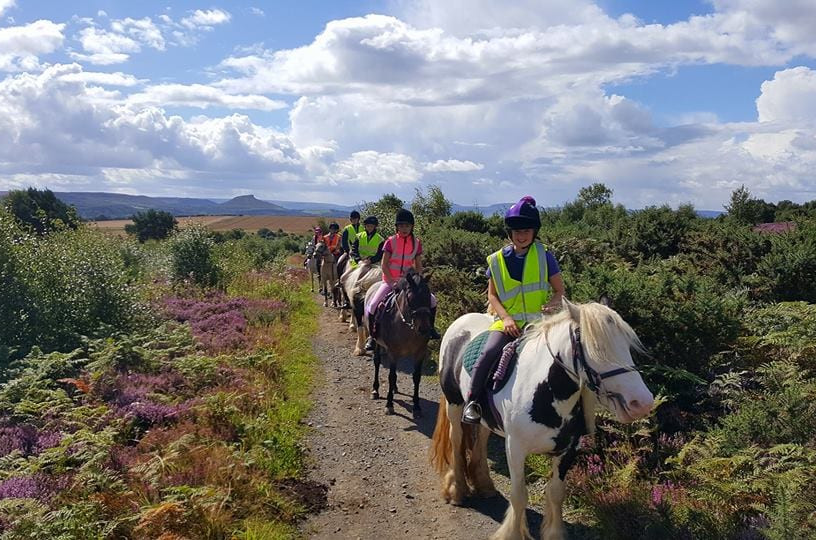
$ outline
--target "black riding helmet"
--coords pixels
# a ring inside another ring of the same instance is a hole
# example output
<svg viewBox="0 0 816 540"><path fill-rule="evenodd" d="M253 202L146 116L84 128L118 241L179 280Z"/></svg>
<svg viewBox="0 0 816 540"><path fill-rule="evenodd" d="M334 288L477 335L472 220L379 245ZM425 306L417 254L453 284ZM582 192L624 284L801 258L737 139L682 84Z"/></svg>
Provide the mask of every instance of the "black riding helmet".
<svg viewBox="0 0 816 540"><path fill-rule="evenodd" d="M415 225L414 215L408 210L402 207L396 214L395 225L406 224Z"/></svg>
<svg viewBox="0 0 816 540"><path fill-rule="evenodd" d="M349 215L349 219L358 219L361 217L360 213L356 210L352 210Z"/></svg>
<svg viewBox="0 0 816 540"><path fill-rule="evenodd" d="M536 206L536 202L534 198L530 196L525 196L512 206L506 212L504 221L509 233L511 230L526 229L534 229L536 234L541 226L540 214Z"/></svg>
<svg viewBox="0 0 816 540"><path fill-rule="evenodd" d="M377 226L379 225L378 218L375 216L367 216L362 224L367 225L371 224L372 225Z"/></svg>
<svg viewBox="0 0 816 540"><path fill-rule="evenodd" d="M332 222L329 226L329 230L339 231L340 229L339 224L335 223L337 222Z"/></svg>

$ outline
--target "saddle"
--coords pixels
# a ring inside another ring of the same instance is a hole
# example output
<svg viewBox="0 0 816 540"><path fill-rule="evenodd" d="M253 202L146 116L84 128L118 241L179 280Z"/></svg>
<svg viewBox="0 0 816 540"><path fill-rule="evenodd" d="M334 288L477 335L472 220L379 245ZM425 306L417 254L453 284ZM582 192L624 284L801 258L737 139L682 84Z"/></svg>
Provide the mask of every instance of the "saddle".
<svg viewBox="0 0 816 540"><path fill-rule="evenodd" d="M374 309L371 314L371 320L374 325L379 326L382 318L387 311L393 308L396 300L396 292L392 290L385 297Z"/></svg>
<svg viewBox="0 0 816 540"><path fill-rule="evenodd" d="M494 429L498 428L503 431L502 421L496 410L493 400L493 395L503 389L516 367L518 358L520 340L516 339L507 344L495 358L487 358L491 365L486 385L486 391L482 393L480 403L483 413L483 417L489 426ZM463 356L463 365L467 373L471 374L474 366L484 347L490 331L486 331L476 336L466 347Z"/></svg>

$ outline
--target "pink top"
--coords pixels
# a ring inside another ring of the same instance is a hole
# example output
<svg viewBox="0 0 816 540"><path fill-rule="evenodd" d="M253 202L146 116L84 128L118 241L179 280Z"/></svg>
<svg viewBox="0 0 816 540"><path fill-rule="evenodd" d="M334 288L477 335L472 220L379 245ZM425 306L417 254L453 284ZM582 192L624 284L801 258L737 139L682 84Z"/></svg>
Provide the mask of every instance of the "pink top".
<svg viewBox="0 0 816 540"><path fill-rule="evenodd" d="M408 269L414 267L414 261L415 257L422 254L422 246L420 240L414 236L410 236L403 239L395 235L390 237L384 242L383 251L389 253L389 261L388 268L384 269L390 274L393 279L398 279L406 274ZM385 281L385 272L382 279Z"/></svg>

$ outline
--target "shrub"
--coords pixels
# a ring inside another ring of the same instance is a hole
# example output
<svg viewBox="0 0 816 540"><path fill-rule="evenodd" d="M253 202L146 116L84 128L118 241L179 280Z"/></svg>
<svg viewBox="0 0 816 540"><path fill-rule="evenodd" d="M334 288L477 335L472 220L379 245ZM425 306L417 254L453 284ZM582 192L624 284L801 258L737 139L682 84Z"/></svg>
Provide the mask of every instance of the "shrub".
<svg viewBox="0 0 816 540"><path fill-rule="evenodd" d="M430 267L448 266L467 272L471 272L487 268L486 257L504 244L497 239L482 234L455 229L432 227L427 232L422 239L423 245L423 262L425 266Z"/></svg>
<svg viewBox="0 0 816 540"><path fill-rule="evenodd" d="M698 219L692 207L688 206L681 206L676 212L666 205L661 207L650 207L634 213L627 219L618 221L614 231L614 247L622 257L633 262L650 259L655 257L666 258L676 255L679 251L682 240Z"/></svg>
<svg viewBox="0 0 816 540"><path fill-rule="evenodd" d="M172 257L172 276L174 280L181 281L189 280L197 285L212 286L218 282L218 270L211 251L214 243L208 232L203 226L193 225L183 229L171 239L170 250Z"/></svg>
<svg viewBox="0 0 816 540"><path fill-rule="evenodd" d="M134 224L127 224L125 228L127 233L136 236L140 242L144 242L150 239L160 240L169 237L176 228L178 222L171 213L152 209L137 213L130 217Z"/></svg>
<svg viewBox="0 0 816 540"><path fill-rule="evenodd" d="M41 190L30 188L26 190L10 191L4 199L4 207L12 215L25 227L41 235L53 230L60 230L66 228L76 229L80 222L75 208L62 202L49 189Z"/></svg>

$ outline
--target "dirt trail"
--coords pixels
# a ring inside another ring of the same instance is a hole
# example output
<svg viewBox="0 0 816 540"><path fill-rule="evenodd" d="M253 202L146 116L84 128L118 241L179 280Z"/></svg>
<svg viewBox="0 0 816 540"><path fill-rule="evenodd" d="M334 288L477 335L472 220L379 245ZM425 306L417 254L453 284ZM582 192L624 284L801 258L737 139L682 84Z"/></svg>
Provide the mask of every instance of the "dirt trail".
<svg viewBox="0 0 816 540"><path fill-rule="evenodd" d="M410 394L412 389L411 375L400 370L397 382L400 393L395 398L395 416L385 416L384 399L374 401L370 398L373 370L371 359L353 356L353 334L347 330L347 325L338 321L336 311L321 308L320 323L321 330L314 343L315 354L321 361L321 369L315 382L314 407L308 421L314 429L307 442L312 462L311 480L329 484L328 509L302 523L301 530L307 538L392 539L464 539L485 538L495 530L503 517L508 502L503 496L468 500L466 508L445 504L440 495L438 477L429 464L428 450L436 419L440 389L435 381L424 379L419 390L424 417L417 422L412 419ZM541 518L540 513L528 510L532 532L536 535ZM507 479L494 473L494 480L500 492L507 493ZM387 388L387 370L380 370L382 396ZM501 446L500 439L492 444Z"/></svg>

